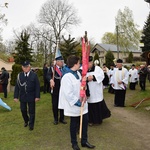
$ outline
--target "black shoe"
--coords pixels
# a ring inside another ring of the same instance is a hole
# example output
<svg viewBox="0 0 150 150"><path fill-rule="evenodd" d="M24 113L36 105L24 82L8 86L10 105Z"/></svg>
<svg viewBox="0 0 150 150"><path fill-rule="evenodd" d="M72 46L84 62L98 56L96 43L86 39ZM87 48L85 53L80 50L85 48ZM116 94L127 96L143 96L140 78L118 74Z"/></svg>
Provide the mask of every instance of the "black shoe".
<svg viewBox="0 0 150 150"><path fill-rule="evenodd" d="M29 129L31 132L34 128L33 127L29 127Z"/></svg>
<svg viewBox="0 0 150 150"><path fill-rule="evenodd" d="M27 127L28 126L28 122L25 122L24 125L24 127Z"/></svg>
<svg viewBox="0 0 150 150"><path fill-rule="evenodd" d="M67 124L67 122L63 120L61 121L60 122L60 123L65 124Z"/></svg>
<svg viewBox="0 0 150 150"><path fill-rule="evenodd" d="M80 145L82 145L82 147L86 147L92 149L96 148L94 147L96 146L92 145L88 142L85 143Z"/></svg>
<svg viewBox="0 0 150 150"><path fill-rule="evenodd" d="M58 123L58 121L54 121L54 125L57 125Z"/></svg>
<svg viewBox="0 0 150 150"><path fill-rule="evenodd" d="M72 146L73 150L80 150L80 149L77 144Z"/></svg>

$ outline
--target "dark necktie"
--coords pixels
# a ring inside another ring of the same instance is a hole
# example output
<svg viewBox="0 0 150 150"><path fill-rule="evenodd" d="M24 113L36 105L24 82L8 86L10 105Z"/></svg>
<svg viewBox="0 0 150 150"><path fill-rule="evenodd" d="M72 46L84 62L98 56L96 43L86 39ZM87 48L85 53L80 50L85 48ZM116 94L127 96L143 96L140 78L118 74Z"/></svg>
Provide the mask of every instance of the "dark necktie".
<svg viewBox="0 0 150 150"><path fill-rule="evenodd" d="M59 69L62 73L62 69L60 68Z"/></svg>
<svg viewBox="0 0 150 150"><path fill-rule="evenodd" d="M25 77L26 81L28 77L27 74L28 73L25 73Z"/></svg>

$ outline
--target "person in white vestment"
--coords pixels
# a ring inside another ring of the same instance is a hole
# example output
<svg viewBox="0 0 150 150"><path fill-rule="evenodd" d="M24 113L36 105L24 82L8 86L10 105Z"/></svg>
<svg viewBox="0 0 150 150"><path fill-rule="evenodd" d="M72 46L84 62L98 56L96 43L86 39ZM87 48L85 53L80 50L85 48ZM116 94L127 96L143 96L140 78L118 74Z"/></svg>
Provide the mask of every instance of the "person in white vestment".
<svg viewBox="0 0 150 150"><path fill-rule="evenodd" d="M72 55L74 56L69 56L67 60L68 71L67 72L62 78L61 83L59 95L59 109L64 109L64 115L66 116L70 116L70 133L72 146L73 150L80 150L77 140L77 133L78 127L80 123L80 111L82 102L80 99L80 92L81 80L81 76L79 72L76 70L79 70L80 65L80 61L79 57ZM87 130L88 132L88 108L87 101L85 101L83 111L83 118L81 144L82 147L86 147L92 149L96 146L90 144L88 141ZM86 77L83 78L86 80Z"/></svg>
<svg viewBox="0 0 150 150"><path fill-rule="evenodd" d="M91 56L90 55L89 60L88 71L86 77L87 75L87 79L88 93L88 100L87 98L88 103L88 107L89 125L91 126L97 124L101 124L103 119L110 117L110 112L105 103L103 95L103 82L102 82L104 78L104 73L102 69L98 66L95 66L93 63L93 57Z"/></svg>
<svg viewBox="0 0 150 150"><path fill-rule="evenodd" d="M109 85L109 80L108 73L109 69L107 68L106 64L103 64L103 65L102 69L104 73L103 86L105 88L107 88Z"/></svg>
<svg viewBox="0 0 150 150"><path fill-rule="evenodd" d="M125 107L125 100L126 90L128 82L129 74L127 69L122 66L123 61L120 59L118 59L116 64L116 68L111 79L110 84L112 84L112 86L115 90L114 105L116 107Z"/></svg>
<svg viewBox="0 0 150 150"><path fill-rule="evenodd" d="M137 83L139 77L138 72L137 68L136 70L134 63L129 71L129 83L130 81L129 87L131 90L135 90L135 87Z"/></svg>
<svg viewBox="0 0 150 150"><path fill-rule="evenodd" d="M110 68L108 72L109 81L109 85L108 92L114 94L114 90L111 84L110 83L113 73L116 68L115 69L115 64L113 62L110 66Z"/></svg>

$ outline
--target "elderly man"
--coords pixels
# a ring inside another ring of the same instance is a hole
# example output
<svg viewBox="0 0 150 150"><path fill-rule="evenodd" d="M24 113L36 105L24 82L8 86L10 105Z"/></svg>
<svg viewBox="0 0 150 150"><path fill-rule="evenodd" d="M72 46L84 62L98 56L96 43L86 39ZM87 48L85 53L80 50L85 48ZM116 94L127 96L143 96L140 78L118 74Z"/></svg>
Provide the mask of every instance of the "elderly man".
<svg viewBox="0 0 150 150"><path fill-rule="evenodd" d="M64 62L63 58L60 54L60 50L59 52L59 55L57 55L57 52L55 58L56 63L53 67L52 66L49 70L47 74L47 79L50 83L52 98L52 106L54 121L54 125L57 125L58 123L58 121L63 124L65 124L68 122L64 121L64 110L62 109L58 109L59 96L60 84L63 73L62 75L62 69ZM58 113L60 113L60 117L59 118Z"/></svg>
<svg viewBox="0 0 150 150"><path fill-rule="evenodd" d="M125 102L126 86L127 88L129 74L127 69L123 67L122 63L124 62L120 59L118 59L116 64L116 68L114 72L113 73L110 83L115 90L114 105L116 107L125 107Z"/></svg>
<svg viewBox="0 0 150 150"><path fill-rule="evenodd" d="M18 102L18 97L20 101L20 107L23 119L24 119L24 127L27 127L29 123L29 130L33 130L34 129L35 115L35 102L40 100L40 86L39 81L37 75L37 74L32 71L31 70L30 62L28 61L24 61L22 65L22 72L18 74L17 81L15 86L14 95L14 101L17 102ZM28 110L27 108L28 106Z"/></svg>

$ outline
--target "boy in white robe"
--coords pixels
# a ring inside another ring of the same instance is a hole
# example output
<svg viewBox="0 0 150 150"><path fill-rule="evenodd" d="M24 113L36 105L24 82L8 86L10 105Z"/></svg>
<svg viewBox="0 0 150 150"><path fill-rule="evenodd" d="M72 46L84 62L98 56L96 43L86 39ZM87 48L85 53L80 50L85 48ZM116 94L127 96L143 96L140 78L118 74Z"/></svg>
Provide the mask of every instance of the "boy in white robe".
<svg viewBox="0 0 150 150"><path fill-rule="evenodd" d="M129 71L129 80L130 84L129 87L131 90L135 90L135 86L136 86L138 79L139 74L138 76L138 70L136 69L134 63Z"/></svg>
<svg viewBox="0 0 150 150"><path fill-rule="evenodd" d="M64 109L64 115L66 116L70 116L70 129L71 141L73 150L80 150L77 140L77 131L80 119L80 112L81 104L80 95L81 77L80 73L76 70L79 70L80 64L80 62L79 57L75 56L69 56L67 60L67 64L69 71L63 77L61 81L61 84L59 96L59 109ZM88 112L87 101L85 101L84 105L83 114L83 118L81 144L82 147L86 147L92 149L96 146L90 144L87 140L88 121ZM85 79L86 81L86 76Z"/></svg>

